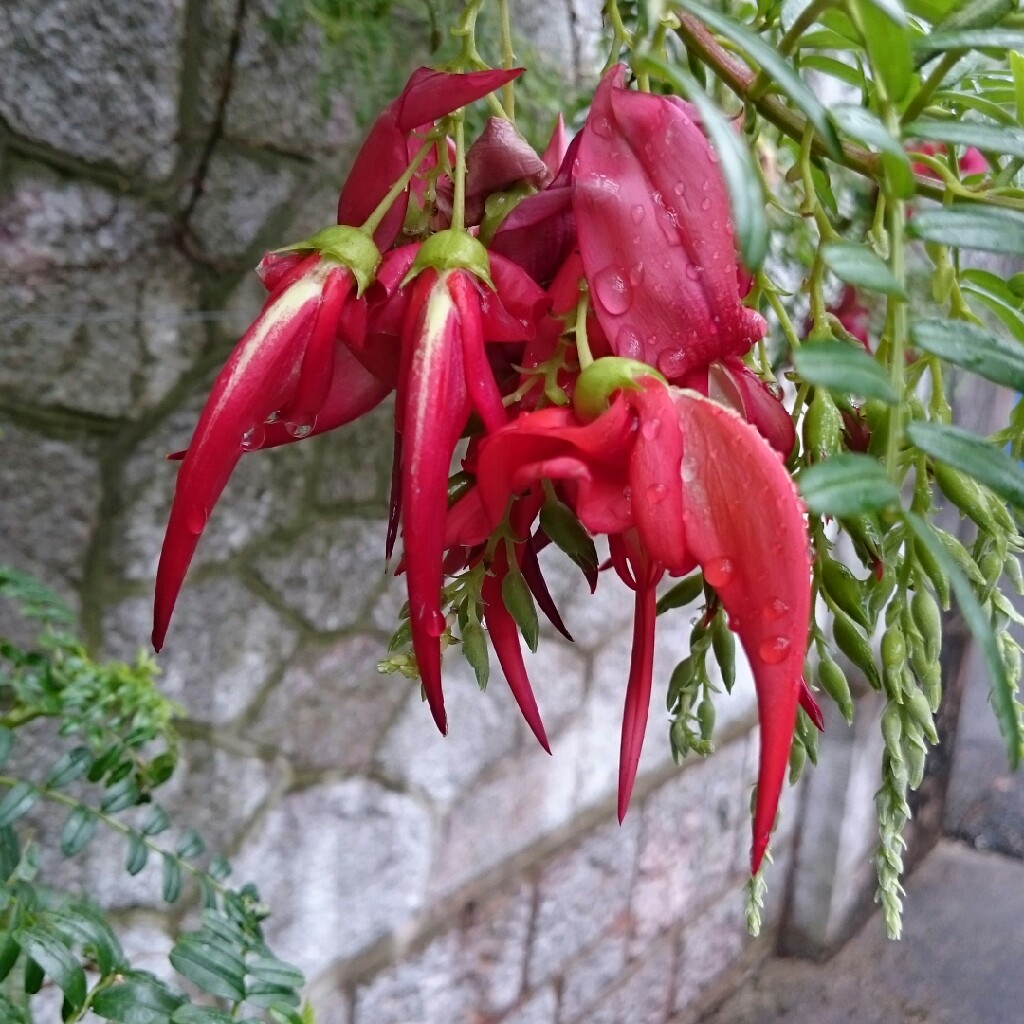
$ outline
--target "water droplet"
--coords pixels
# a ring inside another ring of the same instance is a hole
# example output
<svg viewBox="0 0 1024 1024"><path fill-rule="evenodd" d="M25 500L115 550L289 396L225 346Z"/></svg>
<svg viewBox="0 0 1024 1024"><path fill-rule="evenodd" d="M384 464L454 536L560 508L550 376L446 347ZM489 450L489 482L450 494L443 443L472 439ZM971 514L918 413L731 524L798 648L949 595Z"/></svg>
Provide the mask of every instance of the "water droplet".
<svg viewBox="0 0 1024 1024"><path fill-rule="evenodd" d="M280 411L274 411L264 420L265 424L272 424L278 422L280 419Z"/></svg>
<svg viewBox="0 0 1024 1024"><path fill-rule="evenodd" d="M710 210L711 205L711 201L709 197L705 196L702 200L700 204L701 210L706 211Z"/></svg>
<svg viewBox="0 0 1024 1024"><path fill-rule="evenodd" d="M681 477L684 484L692 484L697 480L698 474L697 467L695 463L684 458L681 467Z"/></svg>
<svg viewBox="0 0 1024 1024"><path fill-rule="evenodd" d="M615 503L616 507L615 510L621 517L626 518L630 517L632 512L632 492L631 487L627 486L622 489L622 498Z"/></svg>
<svg viewBox="0 0 1024 1024"><path fill-rule="evenodd" d="M667 495L667 486L659 483L650 485L647 489L647 499L651 505L656 505L664 501Z"/></svg>
<svg viewBox="0 0 1024 1024"><path fill-rule="evenodd" d="M654 204L660 207L664 207L665 204L663 196L660 192L655 191L651 195L652 200Z"/></svg>
<svg viewBox="0 0 1024 1024"><path fill-rule="evenodd" d="M315 426L316 418L315 414L305 413L297 413L290 416L284 425L287 433L297 439L301 439L309 435L313 430Z"/></svg>
<svg viewBox="0 0 1024 1024"><path fill-rule="evenodd" d="M762 641L758 649L758 653L762 661L771 665L780 664L787 656L791 646L789 638L782 636L775 636Z"/></svg>
<svg viewBox="0 0 1024 1024"><path fill-rule="evenodd" d="M240 442L240 446L242 450L247 452L257 450L261 447L265 438L265 432L262 425L257 425L248 429L243 435Z"/></svg>
<svg viewBox="0 0 1024 1024"><path fill-rule="evenodd" d="M656 417L652 419L644 421L641 427L641 432L644 437L649 440L655 440L659 435L661 431L661 420Z"/></svg>
<svg viewBox="0 0 1024 1024"><path fill-rule="evenodd" d="M762 617L765 622L769 622L776 621L785 615L789 610L789 605L780 599L776 598L764 605L762 609Z"/></svg>
<svg viewBox="0 0 1024 1024"><path fill-rule="evenodd" d="M640 285L644 278L644 264L639 260L630 270L629 275L629 281L631 285L635 287Z"/></svg>
<svg viewBox="0 0 1024 1024"><path fill-rule="evenodd" d="M681 196L685 194L686 190L686 184L682 181L678 181L674 186L673 191L677 196Z"/></svg>
<svg viewBox="0 0 1024 1024"><path fill-rule="evenodd" d="M775 381L766 383L766 388L777 400L782 401L784 394L783 389L779 383Z"/></svg>
<svg viewBox="0 0 1024 1024"><path fill-rule="evenodd" d="M735 575L735 566L730 558L716 558L711 560L704 566L704 576L707 583L716 588L727 586L733 579Z"/></svg>
<svg viewBox="0 0 1024 1024"><path fill-rule="evenodd" d="M671 349L661 352L657 357L657 369L667 378L672 378L680 375L685 371L687 362L685 354L681 350Z"/></svg>
<svg viewBox="0 0 1024 1024"><path fill-rule="evenodd" d="M606 117L601 117L596 119L593 125L593 130L595 134L601 137L609 139L613 137L613 129L610 120Z"/></svg>
<svg viewBox="0 0 1024 1024"><path fill-rule="evenodd" d="M700 272L697 267L691 264L686 267L686 276L693 281L698 281L700 278Z"/></svg>
<svg viewBox="0 0 1024 1024"><path fill-rule="evenodd" d="M623 327L616 336L615 343L615 354L629 358L640 359L643 352L643 343L638 333L632 327Z"/></svg>
<svg viewBox="0 0 1024 1024"><path fill-rule="evenodd" d="M613 315L619 315L625 313L632 304L632 288L626 275L619 268L609 265L595 275L593 286L595 296L607 312Z"/></svg>
<svg viewBox="0 0 1024 1024"><path fill-rule="evenodd" d="M631 218L634 224L640 224L643 220L645 216L645 210L644 206L640 204L635 204L631 210Z"/></svg>
<svg viewBox="0 0 1024 1024"><path fill-rule="evenodd" d="M209 511L205 507L196 505L189 510L186 516L186 525L188 530L193 534L198 535L202 533L209 519Z"/></svg>

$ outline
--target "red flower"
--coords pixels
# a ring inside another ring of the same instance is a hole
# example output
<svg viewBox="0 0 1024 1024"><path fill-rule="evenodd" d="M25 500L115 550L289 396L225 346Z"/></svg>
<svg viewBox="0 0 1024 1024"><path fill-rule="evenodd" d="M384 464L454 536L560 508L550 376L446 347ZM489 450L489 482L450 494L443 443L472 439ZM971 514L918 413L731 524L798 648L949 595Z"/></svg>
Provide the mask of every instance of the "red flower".
<svg viewBox="0 0 1024 1024"><path fill-rule="evenodd" d="M482 441L479 454L479 493L493 525L500 521L510 497L542 479L554 480L588 531L609 534L614 566L636 595L633 652L625 705L619 795L619 814L625 813L640 753L650 693L654 635L654 587L664 571L681 576L700 564L706 580L716 591L750 659L757 689L761 746L752 864L756 871L768 841L784 779L800 693L810 607L810 567L802 506L780 458L751 426L721 406L693 392L669 387L648 377L637 390L621 390L605 413L585 423L573 409L555 408L526 413Z"/></svg>
<svg viewBox="0 0 1024 1024"><path fill-rule="evenodd" d="M586 125L581 132L574 173L574 207L579 245L597 316L615 353L656 367L668 380L678 380L689 371L726 356L743 354L766 332L763 317L741 304L732 223L724 184L714 152L684 104L669 97L625 89L625 66L612 67L597 89Z"/></svg>

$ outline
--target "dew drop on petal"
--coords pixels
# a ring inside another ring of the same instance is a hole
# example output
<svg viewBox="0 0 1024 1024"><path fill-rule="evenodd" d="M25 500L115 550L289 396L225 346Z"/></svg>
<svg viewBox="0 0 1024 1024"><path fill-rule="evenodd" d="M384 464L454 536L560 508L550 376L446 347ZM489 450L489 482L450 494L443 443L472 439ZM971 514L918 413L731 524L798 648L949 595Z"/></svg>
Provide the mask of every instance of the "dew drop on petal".
<svg viewBox="0 0 1024 1024"><path fill-rule="evenodd" d="M712 559L704 566L704 576L707 583L716 588L727 586L733 579L735 575L735 566L731 559L722 557Z"/></svg>
<svg viewBox="0 0 1024 1024"><path fill-rule="evenodd" d="M187 528L192 534L197 535L201 534L207 524L209 517L209 510L202 506L197 505L191 507L186 515L186 524Z"/></svg>
<svg viewBox="0 0 1024 1024"><path fill-rule="evenodd" d="M240 446L242 450L247 452L257 450L261 447L265 438L265 432L262 425L257 425L248 429L243 435L240 442Z"/></svg>
<svg viewBox="0 0 1024 1024"><path fill-rule="evenodd" d="M658 354L657 361L657 369L667 378L672 378L680 375L685 371L687 359L684 353L678 349L669 349Z"/></svg>
<svg viewBox="0 0 1024 1024"><path fill-rule="evenodd" d="M607 312L613 315L619 315L625 313L630 307L633 301L632 290L627 274L617 267L609 265L597 273L592 284L596 299Z"/></svg>
<svg viewBox="0 0 1024 1024"><path fill-rule="evenodd" d="M266 424L272 424L278 422L280 418L280 411L274 411L268 415L264 422Z"/></svg>
<svg viewBox="0 0 1024 1024"><path fill-rule="evenodd" d="M643 220L645 216L645 210L644 206L640 204L637 204L631 207L631 218L634 224L640 224Z"/></svg>
<svg viewBox="0 0 1024 1024"><path fill-rule="evenodd" d="M299 413L292 416L284 424L286 432L291 436L297 439L301 439L309 435L313 430L315 426L316 416L312 414Z"/></svg>
<svg viewBox="0 0 1024 1024"><path fill-rule="evenodd" d="M613 128L610 120L606 117L599 117L593 124L593 129L594 133L603 138L613 138Z"/></svg>
<svg viewBox="0 0 1024 1024"><path fill-rule="evenodd" d="M631 487L627 486L622 489L622 498L616 503L615 512L623 518L630 518L632 511L632 492Z"/></svg>
<svg viewBox="0 0 1024 1024"><path fill-rule="evenodd" d="M758 653L761 660L768 664L773 665L781 663L787 656L791 645L789 638L782 636L776 636L763 640L759 646Z"/></svg>
<svg viewBox="0 0 1024 1024"><path fill-rule="evenodd" d="M626 358L641 359L644 346L641 338L634 328L625 326L617 334L615 340L615 354Z"/></svg>
<svg viewBox="0 0 1024 1024"><path fill-rule="evenodd" d="M686 191L686 187L685 182L680 180L674 185L673 189L674 193L678 196L684 195Z"/></svg>
<svg viewBox="0 0 1024 1024"><path fill-rule="evenodd" d="M702 211L708 211L711 206L711 201L709 197L705 196L700 203L700 207Z"/></svg>
<svg viewBox="0 0 1024 1024"><path fill-rule="evenodd" d="M644 421L641 427L641 434L648 440L655 440L659 435L661 431L661 420L656 417L651 419Z"/></svg>
<svg viewBox="0 0 1024 1024"><path fill-rule="evenodd" d="M692 281L698 281L700 278L700 272L696 266L688 264L685 272L688 279Z"/></svg>
<svg viewBox="0 0 1024 1024"><path fill-rule="evenodd" d="M771 622L776 621L784 616L789 610L789 604L777 598L770 601L764 605L761 611L762 617L765 622Z"/></svg>
<svg viewBox="0 0 1024 1024"><path fill-rule="evenodd" d="M639 261L629 270L629 280L631 285L635 287L639 286L643 282L645 272L643 263Z"/></svg>
<svg viewBox="0 0 1024 1024"><path fill-rule="evenodd" d="M665 484L658 483L650 485L647 489L646 495L648 500L651 505L656 505L664 501L667 495L667 488Z"/></svg>
<svg viewBox="0 0 1024 1024"><path fill-rule="evenodd" d="M692 484L697 480L698 474L697 466L693 461L689 461L684 458L681 467L681 477L684 484Z"/></svg>

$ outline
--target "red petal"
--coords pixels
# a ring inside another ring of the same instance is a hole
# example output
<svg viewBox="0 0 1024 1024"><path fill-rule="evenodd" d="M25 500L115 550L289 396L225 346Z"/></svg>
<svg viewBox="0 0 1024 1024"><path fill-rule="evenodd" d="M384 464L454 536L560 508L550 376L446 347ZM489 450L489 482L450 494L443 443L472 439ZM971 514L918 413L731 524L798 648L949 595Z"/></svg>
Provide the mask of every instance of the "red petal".
<svg viewBox="0 0 1024 1024"><path fill-rule="evenodd" d="M799 705L809 717L819 732L824 732L824 718L821 709L804 679L802 677L799 696Z"/></svg>
<svg viewBox="0 0 1024 1024"><path fill-rule="evenodd" d="M553 177L558 172L569 146L563 115L559 111L554 129L543 154L542 159Z"/></svg>
<svg viewBox="0 0 1024 1024"><path fill-rule="evenodd" d="M685 516L688 545L730 616L730 626L739 634L753 670L757 692L761 745L751 867L756 872L770 837L785 776L800 690L810 611L810 563L802 503L778 455L750 425L722 407L691 392L676 391L676 402L685 443L682 472L686 490Z"/></svg>
<svg viewBox="0 0 1024 1024"><path fill-rule="evenodd" d="M761 379L748 368L739 358L730 357L719 363L712 363L708 369L708 396L742 414L745 419L754 425L771 446L785 458L789 457L796 443L795 429L792 418L780 400Z"/></svg>
<svg viewBox="0 0 1024 1024"><path fill-rule="evenodd" d="M497 430L508 421L500 392L486 357L479 290L470 274L464 271L454 270L447 276L448 287L459 316L465 374L470 399L474 408L480 416L488 433Z"/></svg>
<svg viewBox="0 0 1024 1024"><path fill-rule="evenodd" d="M656 608L656 594L653 587L645 587L636 591L634 627L630 669L624 708L620 752L618 792L618 818L621 824L628 809L640 757L648 719L652 681Z"/></svg>

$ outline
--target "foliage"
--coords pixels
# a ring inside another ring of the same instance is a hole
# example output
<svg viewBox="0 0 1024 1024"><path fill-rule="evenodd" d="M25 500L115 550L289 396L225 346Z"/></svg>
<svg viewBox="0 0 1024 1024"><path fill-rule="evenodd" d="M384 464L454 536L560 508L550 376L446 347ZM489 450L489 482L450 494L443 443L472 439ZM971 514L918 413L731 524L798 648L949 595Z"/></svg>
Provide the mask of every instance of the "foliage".
<svg viewBox="0 0 1024 1024"><path fill-rule="evenodd" d="M55 986L63 995L62 1020L81 1021L88 1015L125 1024L219 1024L232 1020L309 1024L299 1010L302 973L277 959L264 942L261 924L269 912L251 884L236 889L225 884L231 867L221 855L210 855L194 830L177 830L155 796L175 771L179 746L173 723L180 710L157 691L153 659L142 653L133 665L95 662L70 631L74 616L53 595L31 578L0 566L0 597L19 607L24 618L41 627L36 646L27 649L0 637L0 772L0 851L0 1016L8 1024L29 1024L38 993ZM34 839L30 811L47 803L65 817L55 844L66 859L80 855L102 829L124 838L124 871L135 876L151 861L160 863L162 898L171 905L198 890L200 910L196 928L178 936L169 957L172 966L202 997L197 1001L160 978L130 965L113 927L97 906L48 882L43 867L56 853ZM41 751L54 753L52 764L36 766Z"/></svg>

